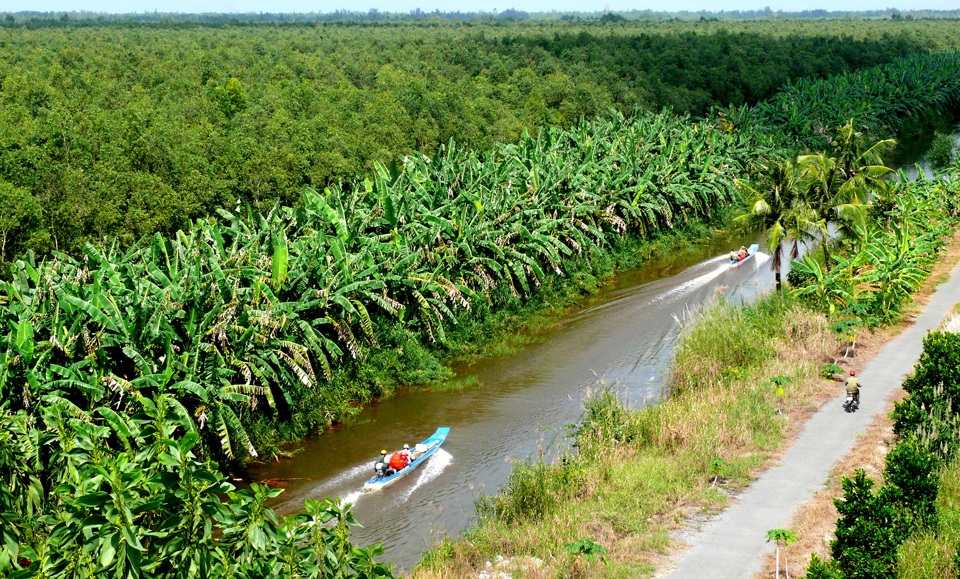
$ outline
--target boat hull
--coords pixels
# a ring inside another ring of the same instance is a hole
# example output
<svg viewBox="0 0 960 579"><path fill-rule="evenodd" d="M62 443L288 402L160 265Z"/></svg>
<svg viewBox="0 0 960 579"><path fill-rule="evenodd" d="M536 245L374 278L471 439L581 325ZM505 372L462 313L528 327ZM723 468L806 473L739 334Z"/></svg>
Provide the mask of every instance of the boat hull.
<svg viewBox="0 0 960 579"><path fill-rule="evenodd" d="M432 435L417 446L422 446L427 448L424 452L411 461L409 465L389 476L380 477L376 476L369 479L364 483L363 490L367 492L379 490L402 478L414 470L436 452L440 447L449 433L450 428L446 427L441 427Z"/></svg>
<svg viewBox="0 0 960 579"><path fill-rule="evenodd" d="M759 248L759 244L751 244L747 250L747 255L744 259L740 260L736 260L732 259L728 261L729 267L736 267L749 260L758 252Z"/></svg>

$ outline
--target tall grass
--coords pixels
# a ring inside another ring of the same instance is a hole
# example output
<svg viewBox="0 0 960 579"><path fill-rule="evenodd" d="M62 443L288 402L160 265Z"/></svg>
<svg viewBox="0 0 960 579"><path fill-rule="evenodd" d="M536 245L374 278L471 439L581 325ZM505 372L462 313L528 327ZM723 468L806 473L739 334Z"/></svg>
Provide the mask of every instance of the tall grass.
<svg viewBox="0 0 960 579"><path fill-rule="evenodd" d="M897 575L899 579L944 579L957 577L960 572L960 553L956 550L960 542L960 463L955 462L941 471L939 489L936 504L939 521L936 529L929 529L912 537L900 547Z"/></svg>
<svg viewBox="0 0 960 579"><path fill-rule="evenodd" d="M669 381L674 394L689 390L698 390L739 378L744 372L777 357L794 361L808 359L810 354L821 351L835 337L825 330L825 318L819 314L807 319L808 310L793 304L790 297L776 294L747 305L722 300L705 308L688 314L681 321L681 341L676 351Z"/></svg>
<svg viewBox="0 0 960 579"><path fill-rule="evenodd" d="M481 520L461 541L445 543L427 554L414 576L425 578L464 576L498 554L515 557L529 555L543 559L549 569L541 576L560 576L581 573L583 562L564 550L564 546L586 537L607 549L609 564L590 566L589 576L636 577L652 574L654 558L668 549L669 532L683 520L688 506L714 511L725 503L725 495L712 487L711 462L721 457L726 465L720 486L735 487L746 484L757 467L784 442L791 413L810 403L818 389L817 364L839 347L824 318L780 296L769 296L743 308L720 300L697 314L697 325L683 332L672 376L685 381L683 388L672 384L672 396L658 405L639 409L627 408L616 394L616 386L603 387L586 402L583 419L572 433L577 451L550 465L539 459L518 465L508 485L495 497L482 499ZM780 396L770 379L778 375L792 378ZM729 346L741 349L741 354L728 355ZM731 341L722 348L711 342Z"/></svg>

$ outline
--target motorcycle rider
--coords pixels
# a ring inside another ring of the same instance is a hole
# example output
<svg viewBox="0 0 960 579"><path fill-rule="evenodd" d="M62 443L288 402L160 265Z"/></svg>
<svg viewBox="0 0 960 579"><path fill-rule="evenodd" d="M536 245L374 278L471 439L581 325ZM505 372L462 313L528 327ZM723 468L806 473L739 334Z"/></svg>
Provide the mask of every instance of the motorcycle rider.
<svg viewBox="0 0 960 579"><path fill-rule="evenodd" d="M848 392L853 393L855 403L859 406L860 400L860 383L856 376L856 370L851 369L848 377L845 382L845 390Z"/></svg>

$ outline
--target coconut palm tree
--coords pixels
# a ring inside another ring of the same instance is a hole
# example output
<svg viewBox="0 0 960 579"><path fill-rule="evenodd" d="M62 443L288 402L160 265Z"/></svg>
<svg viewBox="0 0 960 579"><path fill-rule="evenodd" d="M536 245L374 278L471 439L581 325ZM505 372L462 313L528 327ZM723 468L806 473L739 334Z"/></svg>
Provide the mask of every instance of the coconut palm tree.
<svg viewBox="0 0 960 579"><path fill-rule="evenodd" d="M882 164L881 154L896 143L891 139L884 139L868 145L863 134L855 130L853 119L839 129L837 138L832 141L833 151L799 156L796 163L802 196L824 224L835 224L841 238L854 237L857 230L865 230L867 204L872 194L885 192L888 186L884 177L893 170ZM821 233L826 269L830 270L829 235L827 227L823 227Z"/></svg>
<svg viewBox="0 0 960 579"><path fill-rule="evenodd" d="M775 273L777 291L782 290L781 273L783 258L784 243L790 243L790 258L795 260L799 253L799 242L813 236L821 227L815 212L798 193L797 182L797 167L790 159L782 162L772 161L766 164L759 180L754 183L737 181L747 200L747 211L734 219L742 232L765 232L767 240L767 248L772 257L772 267Z"/></svg>

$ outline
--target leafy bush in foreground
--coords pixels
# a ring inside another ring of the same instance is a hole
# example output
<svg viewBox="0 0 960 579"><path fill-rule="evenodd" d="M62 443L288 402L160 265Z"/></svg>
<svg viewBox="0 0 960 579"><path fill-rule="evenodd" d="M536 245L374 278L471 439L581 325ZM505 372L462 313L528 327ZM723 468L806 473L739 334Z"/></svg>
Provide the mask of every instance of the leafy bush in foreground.
<svg viewBox="0 0 960 579"><path fill-rule="evenodd" d="M390 568L373 560L382 551L378 545L365 550L350 545L347 527L356 524L349 507L330 500L306 501L305 513L281 520L265 503L283 491L256 484L238 491L217 469L217 464L198 462L193 451L200 437L177 402L166 395L153 399L136 399L137 413L125 417L104 406L89 414L64 401L46 404L35 423L23 410L11 414L5 402L0 420L0 576L15 578L137 577L171 578L354 577L359 578L392 577Z"/></svg>

